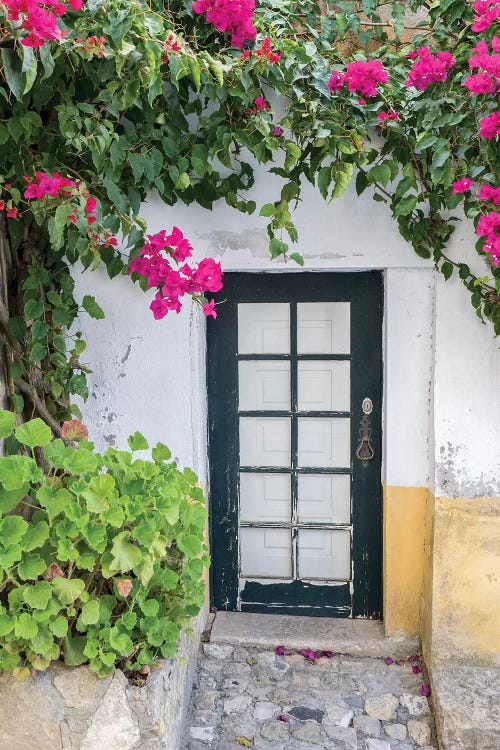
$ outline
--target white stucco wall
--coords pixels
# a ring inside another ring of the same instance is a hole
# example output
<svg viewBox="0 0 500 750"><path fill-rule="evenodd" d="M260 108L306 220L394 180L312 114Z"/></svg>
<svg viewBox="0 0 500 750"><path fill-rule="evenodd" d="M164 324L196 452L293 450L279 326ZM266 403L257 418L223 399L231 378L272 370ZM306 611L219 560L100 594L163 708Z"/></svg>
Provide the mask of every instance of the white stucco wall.
<svg viewBox="0 0 500 750"><path fill-rule="evenodd" d="M500 406L497 395L500 369L499 344L475 317L465 290L457 280L437 280L430 264L418 258L400 236L384 205L375 202L366 194L358 198L352 188L341 199L327 206L311 186L307 186L295 217L300 239L297 248L305 257L307 270L336 270L385 269L384 434L384 479L388 484L403 486L432 486L437 494L456 495L500 494L500 486L495 474L500 461L500 445L496 437ZM93 293L107 313L104 321L81 320L88 342L88 360L92 367L90 396L83 413L98 446L125 445L127 435L139 428L151 442L161 440L169 445L182 465L190 465L206 480L205 322L200 311L186 303L180 315L170 314L163 321L155 322L148 308L149 299L126 278L108 280L102 271L77 276L77 294ZM190 239L199 257L209 255L221 261L225 270L259 270L301 272L296 265L269 260L264 218L239 214L221 202L211 211L191 206L166 207L153 197L143 210L151 233L178 224ZM277 198L277 178L261 172L251 193L259 205ZM473 237L461 226L453 240L452 254L473 246Z"/></svg>

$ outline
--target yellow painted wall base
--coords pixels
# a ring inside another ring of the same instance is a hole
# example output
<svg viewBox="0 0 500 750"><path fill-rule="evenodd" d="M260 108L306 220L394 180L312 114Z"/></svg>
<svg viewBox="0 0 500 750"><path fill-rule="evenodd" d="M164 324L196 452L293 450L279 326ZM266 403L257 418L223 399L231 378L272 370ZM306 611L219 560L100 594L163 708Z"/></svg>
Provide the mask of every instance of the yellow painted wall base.
<svg viewBox="0 0 500 750"><path fill-rule="evenodd" d="M422 634L425 655L428 662L449 661L456 663L472 662L486 666L500 665L500 499L494 498L460 499L434 498L430 497L428 511L429 528L433 531L431 565L426 565L426 597L424 601L424 623Z"/></svg>
<svg viewBox="0 0 500 750"><path fill-rule="evenodd" d="M384 486L384 616L387 635L403 632L412 635L420 635L427 664L449 661L460 663L472 662L487 666L500 665L500 499L492 498L435 498L426 488Z"/></svg>
<svg viewBox="0 0 500 750"><path fill-rule="evenodd" d="M421 631L423 590L424 586L424 559L427 488L384 486L384 616L386 632L390 635L400 632L418 636Z"/></svg>

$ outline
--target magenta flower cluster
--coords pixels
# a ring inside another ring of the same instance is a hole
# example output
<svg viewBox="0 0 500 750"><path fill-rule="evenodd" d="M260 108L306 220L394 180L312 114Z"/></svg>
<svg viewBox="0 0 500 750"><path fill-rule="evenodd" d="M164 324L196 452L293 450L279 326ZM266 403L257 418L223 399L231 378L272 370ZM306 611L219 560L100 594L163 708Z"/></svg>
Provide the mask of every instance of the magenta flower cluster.
<svg viewBox="0 0 500 750"><path fill-rule="evenodd" d="M164 318L169 311L180 312L182 305L180 299L186 294L196 297L208 291L214 293L222 288L222 270L220 264L211 258L202 259L197 266L191 266L184 262L192 255L192 247L179 228L175 227L169 235L164 229L155 235L147 235L148 242L144 245L139 256L129 263L129 274L137 273L145 278L149 288L156 288L157 292L150 307L156 320ZM201 300L204 314L208 316L217 317L214 300L207 302L203 296ZM178 269L173 267L172 260L177 264Z"/></svg>
<svg viewBox="0 0 500 750"><path fill-rule="evenodd" d="M494 210L492 210L487 213L482 215L479 219L476 230L476 234L480 237L484 237L483 251L488 254L493 265L497 267L500 266L500 213ZM495 206L500 206L500 187L494 187L488 184L480 185L478 197L480 201L492 202ZM468 177L464 177L452 183L453 194L462 194L471 190L474 185L473 181Z"/></svg>
<svg viewBox="0 0 500 750"><path fill-rule="evenodd" d="M223 33L227 32L231 34L231 45L242 49L246 41L253 42L257 33L252 20L255 4L254 0L196 0L192 4L192 9L198 15L204 14L208 23L212 25L219 31Z"/></svg>
<svg viewBox="0 0 500 750"><path fill-rule="evenodd" d="M475 12L474 22L472 26L472 31L480 33L487 30L494 21L500 17L500 2L497 0L477 0L472 7Z"/></svg>
<svg viewBox="0 0 500 750"><path fill-rule="evenodd" d="M421 46L414 52L409 53L408 57L415 60L415 61L404 84L408 87L413 87L421 91L425 90L427 86L435 82L443 82L447 80L447 71L453 67L455 60L449 52L445 51L440 51L435 54L426 46Z"/></svg>
<svg viewBox="0 0 500 750"><path fill-rule="evenodd" d="M377 85L384 84L390 79L388 73L383 67L379 60L371 60L369 61L355 61L347 64L345 73L336 70L332 72L331 76L327 84L329 89L332 93L336 93L342 89L346 83L351 93L357 93L364 97L371 97L377 95Z"/></svg>
<svg viewBox="0 0 500 750"><path fill-rule="evenodd" d="M2 0L2 5L7 7L7 20L17 22L21 21L21 28L29 33L20 40L22 45L35 48L39 47L51 40L59 41L65 37L67 32L60 28L57 21L58 18L64 16L68 9L67 5L59 0ZM77 11L83 7L83 0L66 0L72 10Z"/></svg>
<svg viewBox="0 0 500 750"><path fill-rule="evenodd" d="M470 57L468 62L470 70L478 70L478 72L468 76L462 85L468 89L471 94L482 94L480 93L494 94L500 87L500 37L495 36L492 41L492 47L495 53L489 54L488 44L483 40L478 43L476 47L472 50L475 54Z"/></svg>

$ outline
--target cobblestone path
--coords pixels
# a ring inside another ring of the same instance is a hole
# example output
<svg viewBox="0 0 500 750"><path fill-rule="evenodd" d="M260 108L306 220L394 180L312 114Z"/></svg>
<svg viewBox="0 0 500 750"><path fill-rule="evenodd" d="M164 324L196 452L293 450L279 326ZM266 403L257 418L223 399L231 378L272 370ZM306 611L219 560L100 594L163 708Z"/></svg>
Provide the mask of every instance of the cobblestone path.
<svg viewBox="0 0 500 750"><path fill-rule="evenodd" d="M273 651L206 643L200 656L186 727L183 750L239 750L243 747L252 747L258 750L407 750L435 748L433 721L427 699L421 695L422 675L413 673L411 663L405 662L387 665L383 659L365 658L337 655L332 658L322 657L313 662L296 653L278 656Z"/></svg>

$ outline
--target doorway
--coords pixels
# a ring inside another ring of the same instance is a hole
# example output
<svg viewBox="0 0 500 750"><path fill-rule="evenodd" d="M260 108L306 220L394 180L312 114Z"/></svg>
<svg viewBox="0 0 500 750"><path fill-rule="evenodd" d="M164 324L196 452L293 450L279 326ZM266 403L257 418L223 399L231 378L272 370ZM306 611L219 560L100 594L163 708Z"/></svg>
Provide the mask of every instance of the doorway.
<svg viewBox="0 0 500 750"><path fill-rule="evenodd" d="M382 538L381 455L383 278L379 271L349 273L309 272L285 273L225 273L223 290L216 296L218 318L208 322L207 357L210 482L211 604L222 610L380 619L382 615Z"/></svg>

